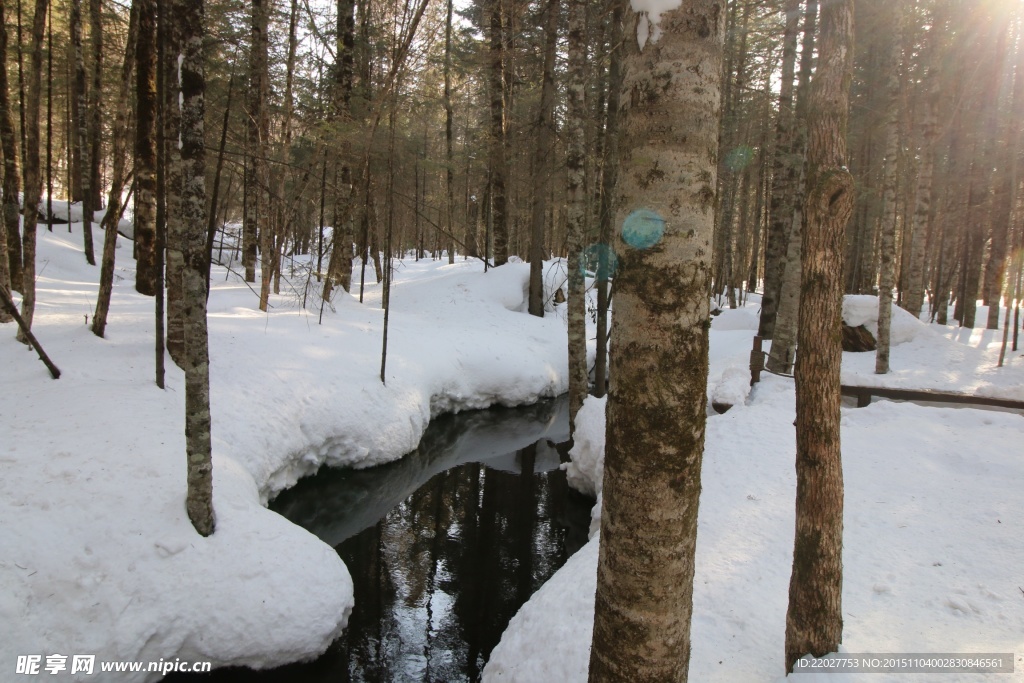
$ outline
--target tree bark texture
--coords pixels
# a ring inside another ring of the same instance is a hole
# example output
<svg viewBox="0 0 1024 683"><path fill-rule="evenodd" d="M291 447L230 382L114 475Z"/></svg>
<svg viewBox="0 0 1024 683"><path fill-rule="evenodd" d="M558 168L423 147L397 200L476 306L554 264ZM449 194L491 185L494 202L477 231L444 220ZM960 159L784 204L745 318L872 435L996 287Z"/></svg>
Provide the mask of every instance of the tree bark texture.
<svg viewBox="0 0 1024 683"><path fill-rule="evenodd" d="M567 111L566 125L567 209L567 232L568 236L567 281L569 385L569 412L570 434L574 433L575 417L582 405L588 390L588 375L586 345L586 306L585 279L581 257L587 232L586 161L585 121L588 117L585 95L586 45L586 4L581 0L571 0L569 5Z"/></svg>
<svg viewBox="0 0 1024 683"><path fill-rule="evenodd" d="M895 283L896 237L898 220L897 203L899 155L900 89L899 69L902 61L902 34L900 28L902 12L898 5L892 4L889 14L892 28L892 32L888 63L886 141L884 165L882 223L880 233L880 263L878 287L879 310L878 314L876 360L875 374L887 374L889 370L892 302Z"/></svg>
<svg viewBox="0 0 1024 683"><path fill-rule="evenodd" d="M823 4L819 66L812 83L808 113L808 171L802 246L802 298L798 338L799 355L796 366L797 499L793 570L790 583L785 642L786 670L790 673L796 660L807 654L819 656L836 651L842 637L842 563L843 485L840 445L840 378L844 232L854 207L853 179L847 168L846 129L852 64L853 0L837 0Z"/></svg>
<svg viewBox="0 0 1024 683"><path fill-rule="evenodd" d="M20 178L17 162L19 151L11 112L7 73L7 33L4 29L0 34L0 149L3 153L2 222L0 228L0 260L0 286L5 286L10 290L22 291L22 282L21 275L23 266L21 252L21 235L19 221L19 211ZM5 8L0 2L0 25L6 26ZM7 316L4 312L0 316Z"/></svg>
<svg viewBox="0 0 1024 683"><path fill-rule="evenodd" d="M549 160L552 144L555 134L555 126L553 114L556 90L554 76L559 11L557 0L549 0L547 5L541 99L535 124L535 143L533 165L530 248L529 313L542 318L544 314L543 272L546 200L552 177Z"/></svg>
<svg viewBox="0 0 1024 683"><path fill-rule="evenodd" d="M134 46L138 29L139 6L134 2L131 7L127 45L122 65L121 76L115 107L115 116L112 134L112 172L106 210L101 224L104 234L98 295L91 330L99 337L104 337L113 284L117 235L117 224L121 215L121 198L126 176L127 138L129 134L129 124L130 94L135 52Z"/></svg>
<svg viewBox="0 0 1024 683"><path fill-rule="evenodd" d="M794 139L795 125L793 107L793 96L798 30L800 15L800 0L787 0L785 7L786 22L783 39L782 68L779 99L779 110L776 127L776 143L773 161L770 217L765 252L764 286L759 323L758 335L765 339L772 339L785 266L794 191L798 169L803 160L795 158Z"/></svg>
<svg viewBox="0 0 1024 683"><path fill-rule="evenodd" d="M208 536L214 532L215 522L212 498L211 420L209 388L209 365L206 298L206 212L204 126L205 78L203 56L203 0L175 0L175 17L181 32L182 58L181 67L181 103L182 220L185 232L183 285L184 301L185 343L187 490L186 507L192 524L201 535Z"/></svg>
<svg viewBox="0 0 1024 683"><path fill-rule="evenodd" d="M507 262L509 254L508 239L508 224L506 188L507 162L506 158L505 95L505 59L502 0L490 0L489 39L489 55L490 59L489 78L490 112L490 137L489 146L492 232L494 265L501 265Z"/></svg>
<svg viewBox="0 0 1024 683"><path fill-rule="evenodd" d="M69 23L74 61L74 96L71 101L74 121L70 131L74 146L73 171L82 205L82 220L84 255L88 264L95 265L92 230L93 204L90 189L90 161L91 145L89 130L87 79L82 40L81 0L72 0Z"/></svg>
<svg viewBox="0 0 1024 683"><path fill-rule="evenodd" d="M165 179L166 251L166 345L169 355L179 367L183 368L185 351L182 276L184 267L183 254L184 226L182 222L181 195L182 187L181 155L179 144L181 114L179 99L180 87L178 71L178 56L181 52L180 28L172 17L168 16L163 27L165 61L160 67L164 72L164 93L163 141L166 161Z"/></svg>
<svg viewBox="0 0 1024 683"><path fill-rule="evenodd" d="M270 279L273 271L273 231L270 219L267 164L266 160L269 130L269 121L267 109L269 92L268 59L268 28L269 0L251 0L251 13L249 67L249 87L247 95L247 139L249 162L246 179L248 206L246 217L249 223L242 231L253 239L243 247L246 263L246 279L250 280L250 269L254 281L257 244L260 252L261 270L260 310L266 310Z"/></svg>
<svg viewBox="0 0 1024 683"><path fill-rule="evenodd" d="M139 293L149 296L155 295L157 284L156 223L156 112L157 108L156 91L156 0L135 0L140 4L139 29L136 50L136 125L135 148L135 236L137 260L136 289Z"/></svg>
<svg viewBox="0 0 1024 683"><path fill-rule="evenodd" d="M32 26L31 43L31 59L28 71L25 101L25 133L26 145L24 153L24 198L22 248L23 268L23 293L21 316L29 329L32 325L36 300L35 280L36 234L42 185L40 169L40 131L42 55L48 0L36 0ZM29 343L26 335L20 329L17 338L24 343Z"/></svg>
<svg viewBox="0 0 1024 683"><path fill-rule="evenodd" d="M620 266L616 280L616 303L613 321L604 500L589 681L686 681L690 654L690 629L700 476L705 428L709 311L725 15L725 1L691 0L660 17L661 38L638 45L636 25L649 21L644 14L629 13L625 28L625 70L621 108L621 164L615 204Z"/></svg>

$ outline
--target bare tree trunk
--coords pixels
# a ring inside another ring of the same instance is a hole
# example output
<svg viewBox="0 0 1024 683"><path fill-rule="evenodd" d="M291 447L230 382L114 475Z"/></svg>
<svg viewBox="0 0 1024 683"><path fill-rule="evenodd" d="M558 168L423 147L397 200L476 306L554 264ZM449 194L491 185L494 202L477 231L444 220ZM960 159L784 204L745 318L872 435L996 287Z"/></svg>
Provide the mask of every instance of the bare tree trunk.
<svg viewBox="0 0 1024 683"><path fill-rule="evenodd" d="M99 338L104 336L113 285L118 222L121 215L121 199L126 177L125 173L131 84L135 54L134 46L138 29L139 4L133 3L131 7L128 36L115 108L115 117L112 138L112 174L106 210L101 225L104 235L98 296L91 329Z"/></svg>
<svg viewBox="0 0 1024 683"><path fill-rule="evenodd" d="M93 249L92 218L93 204L90 189L90 143L88 117L87 81L82 42L81 0L72 0L69 25L74 56L74 96L72 106L75 119L72 131L75 149L75 167L73 171L77 177L77 183L82 203L82 221L84 252L87 263L95 266L95 259Z"/></svg>
<svg viewBox="0 0 1024 683"><path fill-rule="evenodd" d="M136 51L136 102L135 179L136 183L134 229L137 256L136 291L147 296L155 296L158 277L156 234L156 113L157 109L156 90L156 0L135 0L140 3L139 30Z"/></svg>
<svg viewBox="0 0 1024 683"><path fill-rule="evenodd" d="M853 0L835 0L823 4L819 67L813 80L808 111L808 172L802 247L802 297L798 342L800 353L796 368L797 497L794 554L786 622L786 671L792 672L795 661L807 653L818 657L837 650L842 637L842 563L843 485L840 445L840 404L841 320L844 230L854 208L853 179L848 169L845 135L848 113L848 93L852 68Z"/></svg>
<svg viewBox="0 0 1024 683"><path fill-rule="evenodd" d="M888 100L886 128L886 146L884 163L882 224L880 234L880 265L878 293L879 304L878 315L876 359L875 374L888 374L889 367L892 298L895 281L896 237L898 219L897 204L899 153L900 89L899 70L902 59L902 34L900 26L903 19L902 12L898 5L892 4L889 15L891 20L892 32L888 68Z"/></svg>
<svg viewBox="0 0 1024 683"><path fill-rule="evenodd" d="M654 35L639 47L633 30L627 30L622 110L621 165L617 195L617 224L621 226L621 266L616 279L616 303L613 330L601 539L589 681L687 681L697 518L705 424L710 286L725 15L722 0L691 0L663 14ZM650 28L648 17L632 15L626 24Z"/></svg>
<svg viewBox="0 0 1024 683"><path fill-rule="evenodd" d="M163 33L165 60L160 66L164 74L164 91L162 95L164 104L163 141L165 148L165 194L166 240L165 260L166 264L166 341L167 351L178 367L183 368L185 351L184 334L183 271L184 229L181 211L181 159L179 145L181 112L179 102L180 86L178 72L178 56L181 51L180 29L169 12L162 27ZM170 0L164 0L170 9Z"/></svg>
<svg viewBox="0 0 1024 683"><path fill-rule="evenodd" d="M36 232L41 191L40 156L40 133L42 53L48 4L47 0L36 0L32 26L31 59L28 77L25 111L26 140L24 174L24 197L22 249L23 265L23 294L21 316L30 330L32 324L36 300L35 280ZM28 337L20 328L17 337L19 341L28 344Z"/></svg>
<svg viewBox="0 0 1024 683"><path fill-rule="evenodd" d="M508 261L508 219L506 203L506 180L507 168L505 130L505 88L504 77L506 56L504 47L502 7L503 0L490 0L489 39L489 49L490 63L489 70L490 114L491 118L489 147L491 196L491 207L494 265L502 265ZM485 253L485 258L490 255Z"/></svg>
<svg viewBox="0 0 1024 683"><path fill-rule="evenodd" d="M11 112L7 75L7 57L8 53L5 9L0 2L0 24L5 27L0 33L0 147L3 159L2 220L0 231L0 285L10 290L22 291L22 274L21 235L19 221L19 205L20 183L17 161L19 153ZM10 321L11 317L4 311L0 316L0 322Z"/></svg>
<svg viewBox="0 0 1024 683"><path fill-rule="evenodd" d="M89 0L90 30L90 45L92 49L92 84L89 95L89 111L90 115L89 138L91 142L90 165L90 179L89 188L92 195L90 205L94 211L100 209L102 204L102 191L100 173L100 167L102 144L103 56L102 0Z"/></svg>
<svg viewBox="0 0 1024 683"><path fill-rule="evenodd" d="M610 0L611 10L609 41L611 45L610 57L606 131L606 142L604 152L599 223L599 251L596 277L597 297L597 321L595 371L595 396L602 397L606 394L607 383L609 282L612 275L611 250L610 246L614 208L612 198L618 183L619 163L619 139L620 97L623 79L623 55L624 51L623 18L626 3L622 0Z"/></svg>
<svg viewBox="0 0 1024 683"><path fill-rule="evenodd" d="M800 0L787 0L785 7L786 24L783 40L782 71L779 100L779 111L776 128L776 146L773 162L770 218L765 254L764 287L758 333L763 339L772 339L785 268L789 229L792 212L790 203L794 195L797 170L803 159L795 158L794 141L793 85L795 72Z"/></svg>
<svg viewBox="0 0 1024 683"><path fill-rule="evenodd" d="M558 16L558 4L556 0L549 0L547 8L541 99L535 124L536 145L534 149L533 166L529 296L529 314L540 317L544 316L543 270L546 207L545 202L551 179L549 159L555 131L553 118L555 94L554 72L557 42Z"/></svg>
<svg viewBox="0 0 1024 683"><path fill-rule="evenodd" d="M206 199L204 175L205 157L203 124L205 81L203 57L203 0L175 0L175 18L180 28L183 57L181 61L182 106L181 112L182 216L186 236L184 255L185 265L183 281L185 322L186 438L188 488L186 506L193 525L201 535L208 536L214 532L215 522L212 499L211 419L209 393L209 364L206 310Z"/></svg>
<svg viewBox="0 0 1024 683"><path fill-rule="evenodd" d="M567 267L568 291L567 295L568 317L569 401L570 434L574 434L575 418L588 392L588 374L586 348L586 306L585 281L581 256L587 230L585 122L588 116L585 97L586 43L586 4L581 0L571 0L569 6L568 51L567 118L566 126L567 208L568 252Z"/></svg>

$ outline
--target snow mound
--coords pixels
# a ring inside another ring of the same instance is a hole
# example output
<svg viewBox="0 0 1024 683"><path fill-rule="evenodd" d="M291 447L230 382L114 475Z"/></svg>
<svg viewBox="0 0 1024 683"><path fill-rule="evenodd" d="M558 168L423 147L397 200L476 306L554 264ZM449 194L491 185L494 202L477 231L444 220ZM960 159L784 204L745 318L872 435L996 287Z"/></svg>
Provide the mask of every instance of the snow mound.
<svg viewBox="0 0 1024 683"><path fill-rule="evenodd" d="M747 330L757 330L759 325L759 313L757 309L752 307L744 307L746 308L728 309L724 309L716 316L712 317L712 329L716 331Z"/></svg>
<svg viewBox="0 0 1024 683"><path fill-rule="evenodd" d="M602 489L605 440L605 411L608 397L597 398L593 396L587 396L575 419L574 447L569 451L571 461L560 466L566 473L569 486L589 496L597 496Z"/></svg>
<svg viewBox="0 0 1024 683"><path fill-rule="evenodd" d="M744 404L750 389L750 372L747 368L731 367L724 370L721 377L712 390L712 403L729 406L735 406Z"/></svg>
<svg viewBox="0 0 1024 683"><path fill-rule="evenodd" d="M842 314L843 322L852 327L864 325L877 340L877 333L879 302L878 297L873 295L845 295L843 301ZM890 335L890 344L895 345L910 342L929 327L896 304L892 304Z"/></svg>

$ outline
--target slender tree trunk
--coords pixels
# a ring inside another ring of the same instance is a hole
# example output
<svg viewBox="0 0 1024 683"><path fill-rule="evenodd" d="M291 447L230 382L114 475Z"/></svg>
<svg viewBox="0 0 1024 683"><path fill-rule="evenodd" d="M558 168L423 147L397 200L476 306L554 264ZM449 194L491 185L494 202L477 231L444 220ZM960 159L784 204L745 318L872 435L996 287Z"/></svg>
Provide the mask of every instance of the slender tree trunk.
<svg viewBox="0 0 1024 683"><path fill-rule="evenodd" d="M897 204L899 154L900 88L899 69L902 59L902 35L900 27L903 12L895 3L889 13L892 31L888 68L888 99L886 129L886 147L884 163L882 224L880 234L880 252L878 330L875 374L887 374L889 369L892 298L895 281L896 239L898 217Z"/></svg>
<svg viewBox="0 0 1024 683"><path fill-rule="evenodd" d="M32 26L31 43L31 57L25 103L25 136L26 140L24 174L24 197L22 250L23 264L23 294L21 316L30 330L32 324L36 300L35 280L36 232L41 191L40 156L40 132L42 55L48 0L36 0ZM17 339L28 345L28 336L19 328Z"/></svg>
<svg viewBox="0 0 1024 683"><path fill-rule="evenodd" d="M852 68L853 0L834 0L822 5L822 30L819 65L812 84L808 113L808 172L802 247L802 297L798 341L800 353L796 368L797 497L794 554L786 622L786 671L792 672L795 661L807 653L818 657L837 650L842 637L842 563L843 485L840 445L840 406L841 318L844 232L854 207L854 186L848 165L845 135L848 113L848 93Z"/></svg>
<svg viewBox="0 0 1024 683"><path fill-rule="evenodd" d="M164 0L168 7L168 15L162 27L163 33L165 60L160 66L164 74L164 90L162 94L164 104L163 141L165 148L165 158L166 270L166 346L169 354L179 368L184 368L185 343L184 333L183 271L185 266L183 258L185 226L182 221L181 197L182 185L181 155L179 145L181 112L179 103L180 87L178 71L178 56L181 51L180 29L170 11L170 0Z"/></svg>
<svg viewBox="0 0 1024 683"><path fill-rule="evenodd" d="M23 262L21 250L21 234L19 222L20 210L19 205L20 179L17 161L19 153L12 117L7 75L8 46L4 3L0 3L0 25L4 25L4 30L0 31L0 144L3 159L2 218L3 224L0 229L0 257L3 261L0 265L0 286L6 286L9 290L22 291L22 278ZM1 317L7 313L0 313Z"/></svg>
<svg viewBox="0 0 1024 683"><path fill-rule="evenodd" d="M129 131L130 94L135 53L134 47L138 29L139 4L133 3L131 7L128 36L115 108L115 116L112 134L112 174L106 210L101 224L104 234L98 297L91 328L94 334L100 337L104 336L113 285L118 222L121 215L121 197L124 187L126 175L127 138Z"/></svg>
<svg viewBox="0 0 1024 683"><path fill-rule="evenodd" d="M551 179L549 160L555 131L553 118L555 94L554 72L557 42L559 10L557 0L549 0L546 11L545 39L541 99L535 124L536 145L534 149L533 167L529 296L529 314L540 317L544 316L543 269L546 206L545 202Z"/></svg>
<svg viewBox="0 0 1024 683"><path fill-rule="evenodd" d="M71 34L72 50L74 54L74 98L72 104L75 119L74 123L73 138L76 142L76 161L74 171L78 177L78 186L82 204L82 221L84 252L87 263L95 265L93 249L92 220L92 197L90 191L90 143L88 121L87 79L82 42L81 0L72 0L69 25Z"/></svg>
<svg viewBox="0 0 1024 683"><path fill-rule="evenodd" d="M505 131L505 87L504 78L506 54L504 49L502 0L490 0L489 39L489 46L490 133L489 149L490 171L492 235L493 240L494 265L502 265L508 261L508 219L506 203L506 179L507 169ZM490 254L485 253L485 258Z"/></svg>
<svg viewBox="0 0 1024 683"><path fill-rule="evenodd" d="M798 166L803 161L795 158L794 141L793 84L795 72L797 39L800 14L800 0L787 0L785 7L786 24L783 39L782 72L779 100L779 111L776 127L776 146L773 162L770 219L765 254L764 287L758 333L763 339L772 339L786 261L789 227L789 221L792 215L791 205Z"/></svg>
<svg viewBox="0 0 1024 683"><path fill-rule="evenodd" d="M690 629L701 461L704 446L710 288L725 15L725 3L720 0L692 0L662 15L656 32L639 47L634 30L627 29L622 112L621 166L617 194L617 223L621 228L611 364L601 539L589 681L686 681L690 654ZM646 15L632 16L642 29L650 27Z"/></svg>
<svg viewBox="0 0 1024 683"><path fill-rule="evenodd" d="M157 267L155 214L156 210L156 67L156 0L135 0L140 3L139 30L136 52L136 126L135 149L135 179L136 183L134 229L137 258L136 291L148 296L155 296L158 278Z"/></svg>
<svg viewBox="0 0 1024 683"><path fill-rule="evenodd" d="M204 126L204 103L205 81L203 54L203 0L175 0L175 17L180 28L183 53L181 63L181 103L182 216L186 236L184 254L185 266L183 279L185 330L186 428L187 474L188 488L186 506L193 525L201 535L208 536L214 532L215 522L212 500L211 422L209 388L209 364L206 307L206 215Z"/></svg>
<svg viewBox="0 0 1024 683"><path fill-rule="evenodd" d="M597 321L595 371L595 396L604 397L607 387L609 282L613 274L611 239L613 212L613 195L617 188L619 168L619 139L620 97L623 79L623 56L624 52L623 19L626 4L624 0L610 0L611 12L609 39L611 44L608 81L609 87L607 110L605 157L603 163L599 233L599 251L596 277L597 295Z"/></svg>
<svg viewBox="0 0 1024 683"><path fill-rule="evenodd" d="M94 211L102 206L102 187L100 175L100 166L102 146L103 56L103 37L102 4L101 0L89 0L90 28L90 45L92 49L92 83L89 96L89 111L90 115L89 138L91 142L90 161L90 181L89 186L92 197L90 205Z"/></svg>
<svg viewBox="0 0 1024 683"><path fill-rule="evenodd" d="M585 281L581 257L587 230L585 122L588 116L585 97L586 43L586 4L581 0L570 0L568 34L568 68L566 140L568 260L568 296L569 419L570 434L574 434L575 418L588 391L588 375L586 345L586 304Z"/></svg>
<svg viewBox="0 0 1024 683"><path fill-rule="evenodd" d="M451 97L451 64L452 40L453 1L447 0L446 9L444 82L446 161L446 225L449 244L449 264L453 264L455 259L453 217L454 205L453 119L453 111Z"/></svg>

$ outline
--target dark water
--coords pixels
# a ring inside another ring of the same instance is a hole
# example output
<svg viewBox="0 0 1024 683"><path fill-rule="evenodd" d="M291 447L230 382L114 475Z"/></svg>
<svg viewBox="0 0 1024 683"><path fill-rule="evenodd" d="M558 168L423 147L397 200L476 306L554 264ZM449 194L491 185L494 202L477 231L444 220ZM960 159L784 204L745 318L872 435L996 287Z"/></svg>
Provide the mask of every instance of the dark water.
<svg viewBox="0 0 1024 683"><path fill-rule="evenodd" d="M204 680L209 681L477 681L489 654L517 609L585 542L591 503L568 488L553 444L567 439L567 406L564 399L516 409L495 409L442 417L432 423L416 451L395 463L366 470L324 470L280 495L270 507L335 547L352 574L356 603L346 631L318 661L261 672L244 669L222 669L204 676L169 676L166 681Z"/></svg>

